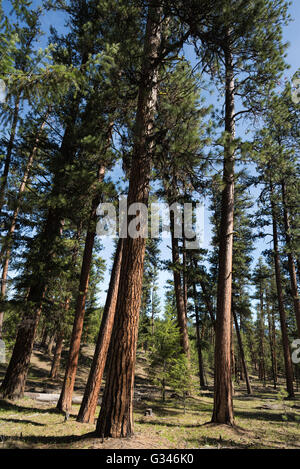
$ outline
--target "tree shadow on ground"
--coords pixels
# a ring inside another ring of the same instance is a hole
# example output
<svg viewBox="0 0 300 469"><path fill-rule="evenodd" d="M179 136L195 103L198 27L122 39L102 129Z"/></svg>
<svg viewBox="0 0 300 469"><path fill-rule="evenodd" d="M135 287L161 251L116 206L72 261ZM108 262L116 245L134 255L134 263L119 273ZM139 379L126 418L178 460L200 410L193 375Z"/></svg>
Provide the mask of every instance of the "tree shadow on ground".
<svg viewBox="0 0 300 469"><path fill-rule="evenodd" d="M156 425L169 427L173 427L196 428L200 428L201 424L184 424L180 422L176 423L167 422L158 420L151 419L150 421L142 420L138 421L139 424L147 424L151 423L151 425Z"/></svg>
<svg viewBox="0 0 300 469"><path fill-rule="evenodd" d="M183 411L180 409L176 409L168 407L165 407L165 408L158 404L151 402L151 403L148 407L151 405L153 412L160 416L166 416L183 415ZM134 410L138 412L144 412L146 408L145 403L146 402L139 402L135 404Z"/></svg>
<svg viewBox="0 0 300 469"><path fill-rule="evenodd" d="M18 419L8 418L0 417L0 421L1 420L5 422L9 422L21 424L29 424L35 426L46 426L46 424L41 423L33 421L34 420Z"/></svg>
<svg viewBox="0 0 300 469"><path fill-rule="evenodd" d="M205 437L204 439L200 439L196 438L187 439L186 441L193 445L197 444L198 447L205 449L205 446L209 447L213 447L215 449L249 449L249 447L253 446L254 443L249 443L237 442L229 439L229 440L220 439L211 437Z"/></svg>
<svg viewBox="0 0 300 469"><path fill-rule="evenodd" d="M252 411L245 411L235 410L235 416L240 418L247 419L254 419L254 420L279 422L283 423L285 421L294 421L296 420L294 415L288 412L286 414L284 411L277 413L270 412L266 411L267 412L257 411L258 412ZM282 417L285 416L285 418Z"/></svg>
<svg viewBox="0 0 300 469"><path fill-rule="evenodd" d="M30 435L18 437L12 437L13 442L20 442L25 443L31 445L72 445L70 444L90 439L95 439L96 437L95 432L91 432L86 434L80 435L74 435L52 436L41 436L43 435L36 436Z"/></svg>
<svg viewBox="0 0 300 469"><path fill-rule="evenodd" d="M17 412L24 413L45 413L62 414L62 412L55 407L47 407L42 408L38 407L28 407L16 404L10 401L4 400L5 399L0 399L0 408L1 410Z"/></svg>

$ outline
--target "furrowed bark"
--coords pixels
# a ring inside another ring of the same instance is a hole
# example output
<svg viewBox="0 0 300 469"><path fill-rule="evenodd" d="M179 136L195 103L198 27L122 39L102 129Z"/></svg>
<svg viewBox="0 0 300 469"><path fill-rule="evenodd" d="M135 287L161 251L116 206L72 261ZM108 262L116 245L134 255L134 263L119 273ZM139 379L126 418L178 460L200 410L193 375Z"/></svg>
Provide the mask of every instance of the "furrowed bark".
<svg viewBox="0 0 300 469"><path fill-rule="evenodd" d="M229 36L224 47L226 74L225 107L225 122L226 140L224 150L223 185L221 207L220 239L219 254L219 266L217 296L216 331L215 348L214 404L212 422L217 423L233 425L234 421L232 396L233 392L232 385L231 358L231 324L232 316L231 311L232 289L232 264L233 242L234 202L234 151L232 147L235 136L234 103L234 81L233 58L231 50Z"/></svg>
<svg viewBox="0 0 300 469"><path fill-rule="evenodd" d="M117 249L115 255L108 292L104 309L99 334L97 340L96 347L84 395L78 415L77 422L94 423L95 415L103 374L105 367L111 336L114 321L118 291L123 248L123 239L119 239Z"/></svg>
<svg viewBox="0 0 300 469"><path fill-rule="evenodd" d="M133 434L133 390L138 328L139 312L141 301L143 270L145 249L145 237L132 238L127 234L124 243L115 319L114 323L110 348L111 352L107 371L106 382L101 409L96 428L96 437L126 437ZM129 208L132 203L139 203L148 204L149 192L149 184L151 173L151 159L153 147L152 133L153 129L157 99L158 63L158 56L161 40L161 9L150 4L148 8L148 14L145 38L144 55L139 91L132 162L130 174L128 200ZM143 231L144 227L140 223L139 230Z"/></svg>
<svg viewBox="0 0 300 469"><path fill-rule="evenodd" d="M12 399L23 397L25 389L26 380L30 362L37 327L42 308L42 301L36 309L36 300L35 295L39 299L44 297L46 290L45 286L39 286L35 292L32 288L26 306L27 312L26 316L22 321L18 329L16 341L10 361L3 381L0 390L0 392L4 398ZM43 292L41 294L41 288L44 288Z"/></svg>

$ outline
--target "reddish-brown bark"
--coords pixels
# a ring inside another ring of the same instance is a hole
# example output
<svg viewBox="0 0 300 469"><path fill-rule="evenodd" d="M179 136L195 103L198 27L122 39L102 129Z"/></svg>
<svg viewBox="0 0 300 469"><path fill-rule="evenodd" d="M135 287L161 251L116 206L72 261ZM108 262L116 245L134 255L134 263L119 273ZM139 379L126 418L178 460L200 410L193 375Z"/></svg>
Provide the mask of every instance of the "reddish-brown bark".
<svg viewBox="0 0 300 469"><path fill-rule="evenodd" d="M44 299L45 287L41 286L35 290L31 289L26 305L26 313L19 327L15 344L11 358L3 381L0 390L0 392L4 398L13 399L21 398L24 394L27 375L30 363L31 356L36 332L42 307L42 303L41 302L37 308L36 303L36 298ZM41 288L44 288L43 292L41 292Z"/></svg>
<svg viewBox="0 0 300 469"><path fill-rule="evenodd" d="M97 194L92 202L92 206L89 220L89 224L85 242L85 246L82 261L79 285L79 291L76 302L75 315L70 343L69 353L62 390L57 404L57 408L63 411L69 411L72 406L72 398L74 387L77 369L85 312L85 305L88 292L90 272L94 242L96 234L96 211L100 201L100 194ZM98 174L98 181L103 181L105 170L104 166L100 166Z"/></svg>
<svg viewBox="0 0 300 469"><path fill-rule="evenodd" d="M223 187L221 205L220 240L219 251L219 266L217 296L216 331L215 348L214 402L212 422L217 423L233 425L234 421L232 395L233 391L232 386L231 355L231 332L232 316L231 312L232 290L232 265L233 243L234 203L234 152L232 149L232 143L235 136L234 103L234 81L233 58L229 40L227 40L224 49L226 73L225 108L225 122L226 140L224 150Z"/></svg>
<svg viewBox="0 0 300 469"><path fill-rule="evenodd" d="M145 237L133 238L129 236L124 239L124 243L116 312L111 341L109 361L104 392L101 409L96 428L96 435L100 437L125 437L133 434L133 389L139 314L141 299L143 271L145 248ZM150 3L149 7L145 38L144 55L138 99L135 129L135 137L129 183L128 204L139 202L148 205L149 189L149 183L151 172L151 157L153 145L152 134L157 98L158 62L158 54L161 41L161 10Z"/></svg>
<svg viewBox="0 0 300 469"><path fill-rule="evenodd" d="M99 333L97 340L96 347L84 395L78 415L77 421L87 423L94 423L95 413L97 405L103 374L105 367L111 336L114 321L118 291L123 248L123 239L119 239L112 270L110 282Z"/></svg>

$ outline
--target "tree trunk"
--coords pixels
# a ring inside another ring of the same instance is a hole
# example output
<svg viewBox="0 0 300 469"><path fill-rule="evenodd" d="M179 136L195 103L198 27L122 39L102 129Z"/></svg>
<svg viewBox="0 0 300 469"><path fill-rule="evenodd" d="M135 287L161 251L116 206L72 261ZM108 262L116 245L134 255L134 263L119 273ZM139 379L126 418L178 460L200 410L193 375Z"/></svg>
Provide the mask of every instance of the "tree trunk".
<svg viewBox="0 0 300 469"><path fill-rule="evenodd" d="M282 334L282 340L284 355L285 370L287 389L288 394L289 398L294 398L293 379L293 372L290 349L287 327L286 319L286 315L284 307L284 303L281 279L281 274L279 253L278 240L278 234L276 218L276 213L275 204L273 198L273 187L270 183L271 204L272 212L273 232L274 254L275 273L277 290L278 305L280 317L281 330Z"/></svg>
<svg viewBox="0 0 300 469"><path fill-rule="evenodd" d="M207 290L205 282L201 277L201 273L199 277L199 282L203 295L203 299L210 317L213 326L214 332L216 329L216 320L214 314L212 302ZM198 265L197 260L194 259L194 267L197 273L198 267Z"/></svg>
<svg viewBox="0 0 300 469"><path fill-rule="evenodd" d="M101 409L97 423L96 435L100 437L125 437L133 434L133 390L138 328L139 312L141 301L143 270L145 249L145 237L131 238L127 232L124 242L115 320L113 328L110 351L111 351ZM148 8L148 15L145 38L144 55L139 91L135 130L135 137L129 183L128 204L139 203L148 204L149 190L149 182L151 174L151 159L153 147L152 133L153 129L157 99L158 63L157 59L161 41L161 9L150 4ZM140 223L139 229L144 232L143 227Z"/></svg>
<svg viewBox="0 0 300 469"><path fill-rule="evenodd" d="M64 337L64 336L63 332L59 332L57 338L56 345L52 362L51 370L49 376L52 380L57 378L60 365L61 355L63 347Z"/></svg>
<svg viewBox="0 0 300 469"><path fill-rule="evenodd" d="M276 353L274 341L274 336L272 320L270 310L269 303L267 300L267 317L268 321L269 341L271 358L272 368L272 374L274 386L274 389L276 389L277 385L276 363Z"/></svg>
<svg viewBox="0 0 300 469"><path fill-rule="evenodd" d="M70 411L72 404L72 398L74 387L78 363L81 339L85 313L85 305L88 292L90 272L92 261L92 255L96 233L96 211L100 201L100 194L97 194L92 201L92 206L90 215L83 256L79 285L79 292L77 297L74 321L71 338L67 365L63 385L59 399L57 404L57 408L63 411ZM98 181L100 182L104 179L105 170L105 166L100 166L98 173Z"/></svg>
<svg viewBox="0 0 300 469"><path fill-rule="evenodd" d="M36 269L32 274L31 285L29 291L25 308L8 368L0 390L4 396L12 399L22 397L24 392L27 374L33 347L34 339L40 316L43 301L47 286L47 278L50 274L53 267L53 259L55 256L55 247L57 238L61 236L63 224L63 208L55 206L49 208L47 217L44 228L39 237L40 248L36 261ZM65 131L61 146L59 158L59 162L63 170L65 164L70 162L74 154L73 149L74 145L73 130L73 126L68 126ZM54 178L52 194L55 198L60 194L65 186L64 180L65 174L63 171L58 171Z"/></svg>
<svg viewBox="0 0 300 469"><path fill-rule="evenodd" d="M0 215L4 204L5 193L8 177L11 160L12 153L16 132L19 115L20 97L19 95L16 99L13 115L9 141L8 142L4 168L1 178L0 189Z"/></svg>
<svg viewBox="0 0 300 469"><path fill-rule="evenodd" d="M234 80L233 59L229 37L228 35L224 50L225 56L226 78L225 103L225 122L226 140L224 150L223 184L221 208L218 285L217 290L217 306L215 352L215 362L214 407L213 411L212 422L217 423L233 425L234 423L232 392L231 351L231 322L232 276L233 232L234 208L234 152L232 146L235 135L234 102Z"/></svg>
<svg viewBox="0 0 300 469"><path fill-rule="evenodd" d="M186 246L185 237L183 234L183 255L182 253L183 261L183 296L184 300L185 314L187 318L188 309L187 307L188 299L188 291L187 272L186 253Z"/></svg>
<svg viewBox="0 0 300 469"><path fill-rule="evenodd" d="M197 292L195 283L193 283L193 293L194 299L196 326L197 349L198 353L199 378L200 384L200 389L206 389L206 386L204 373L203 360L201 343L200 330L200 324L198 306Z"/></svg>
<svg viewBox="0 0 300 469"><path fill-rule="evenodd" d="M101 325L98 337L95 351L84 395L77 419L78 422L90 423L94 423L95 414L104 370L114 321L118 291L123 248L123 239L119 239L117 249L115 255L108 292L102 318Z"/></svg>
<svg viewBox="0 0 300 469"><path fill-rule="evenodd" d="M283 202L284 216L285 236L287 249L288 261L288 268L290 277L291 289L293 297L294 309L295 313L298 332L298 336L300 337L300 299L298 291L297 280L295 265L292 252L291 251L291 245L290 226L289 215L287 207L286 198L286 185L284 181L282 181L282 200Z"/></svg>
<svg viewBox="0 0 300 469"><path fill-rule="evenodd" d="M55 336L53 333L52 336L51 335L50 340L47 347L47 353L49 357L51 356L53 348L55 341Z"/></svg>
<svg viewBox="0 0 300 469"><path fill-rule="evenodd" d="M260 283L260 290L259 294L260 300L260 304L259 325L259 342L260 348L260 379L264 382L264 386L266 384L266 380L265 361L265 354L264 345L265 333L264 328L265 330L264 319L264 314L263 293L262 286Z"/></svg>
<svg viewBox="0 0 300 469"><path fill-rule="evenodd" d="M42 301L37 308L36 305L36 298L40 299L44 297L46 289L44 289L41 295L41 287L38 287L36 293L32 288L26 306L26 314L19 327L15 344L11 358L3 381L0 390L3 398L14 399L23 397L25 389L26 380L31 358L36 331L42 307Z"/></svg>
<svg viewBox="0 0 300 469"><path fill-rule="evenodd" d="M41 126L35 141L35 144L27 162L22 181L20 185L17 200L16 206L14 210L10 226L2 249L1 250L0 259L1 261L4 254L4 259L2 271L0 302L1 308L5 299L7 287L7 281L8 269L10 258L12 246L13 237L16 226L16 223L20 208L22 196L25 189L31 167L35 158L39 142L40 134L44 127L46 122L44 120ZM2 332L4 316L4 312L2 309L0 312L0 340L2 337ZM9 147L10 149L7 156L10 158L12 147Z"/></svg>
<svg viewBox="0 0 300 469"><path fill-rule="evenodd" d="M236 333L240 352L240 356L242 364L242 368L244 372L248 394L251 395L252 393L251 385L248 372L244 351L240 330L236 313L234 309L234 307L232 310Z"/></svg>
<svg viewBox="0 0 300 469"><path fill-rule="evenodd" d="M190 359L190 350L188 334L187 325L187 320L183 287L182 286L181 276L178 267L180 263L179 253L178 238L175 237L174 218L174 213L170 210L170 226L172 246L172 257L173 269L174 285L176 301L177 313L177 317L180 334L180 342L183 353Z"/></svg>

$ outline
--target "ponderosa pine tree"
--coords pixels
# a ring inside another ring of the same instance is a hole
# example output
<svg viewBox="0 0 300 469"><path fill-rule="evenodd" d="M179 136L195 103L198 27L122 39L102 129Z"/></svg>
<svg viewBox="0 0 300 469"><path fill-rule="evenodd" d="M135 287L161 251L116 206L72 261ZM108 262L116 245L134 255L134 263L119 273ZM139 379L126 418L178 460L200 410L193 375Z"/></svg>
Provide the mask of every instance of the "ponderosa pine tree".
<svg viewBox="0 0 300 469"><path fill-rule="evenodd" d="M258 179L263 185L263 187L260 199L262 206L262 213L269 218L272 227L273 245L273 255L277 293L277 297L280 320L285 369L285 374L288 394L291 399L294 395L293 382L293 372L289 339L288 334L286 310L284 302L279 242L279 231L280 209L278 202L278 192L276 186L280 185L281 177L281 165L284 161L284 153L282 153L276 141L272 140L272 136L268 129L264 129L256 136L255 147L260 150L256 159L257 163Z"/></svg>
<svg viewBox="0 0 300 469"><path fill-rule="evenodd" d="M120 273L123 251L123 239L119 239L114 259L106 302L104 307L102 319L92 363L83 398L80 409L78 414L77 421L87 423L94 423L95 415L100 389L108 352L114 320L118 293Z"/></svg>
<svg viewBox="0 0 300 469"><path fill-rule="evenodd" d="M7 233L0 254L0 261L3 259L1 281L1 296L0 294L1 305L4 302L7 288L7 280L9 264L13 242L13 238L16 227L18 215L21 207L22 197L25 190L30 171L37 153L42 131L46 124L46 120L42 119L36 134L32 149L30 150L18 192L17 198ZM2 336L2 328L4 316L4 312L0 310L0 339Z"/></svg>
<svg viewBox="0 0 300 469"><path fill-rule="evenodd" d="M60 147L57 152L54 165L55 169L48 212L42 230L37 236L37 243L40 247L36 253L35 267L31 273L30 286L27 297L22 320L20 324L14 348L6 374L1 386L1 391L4 397L16 398L23 395L35 336L47 287L47 277L54 275L55 267L55 252L57 248L57 242L62 233L64 221L64 212L66 208L66 201L63 196L69 175L65 170L71 163L75 155L77 138L75 129L79 111L79 105L83 95L74 96L74 88L70 92L64 108L65 113L62 118L65 128ZM83 73L83 67L88 59L88 49L85 44L79 43L77 49L77 55L72 57L79 70ZM79 20L79 25L75 24L78 29L83 28L83 22ZM69 58L63 56L63 60L69 63ZM74 35L68 39L75 41Z"/></svg>
<svg viewBox="0 0 300 469"><path fill-rule="evenodd" d="M114 121L118 118L119 108L124 106L124 98L119 96L124 72L124 58L119 52L115 57L114 67L104 68L102 82L97 84L98 94L93 90L96 95L89 99L85 115L87 120L86 124L90 134L86 139L95 139L99 125L96 115L100 105L104 115L101 122L102 126L103 141L98 152L99 156L97 181L95 181L98 185L103 180L105 169L113 164L114 155L109 150L111 145ZM95 194L91 203L91 211L89 219L85 247L82 262L82 267L73 328L70 345L69 356L62 391L57 406L61 410L70 410L79 354L85 309L85 303L89 282L89 274L96 231L96 210L102 198L101 186L95 189ZM106 7L107 12L106 23L111 29L105 38L107 42L111 37L116 41L120 41L123 29L115 23L114 14L121 13L123 6L116 3L112 7L112 12ZM95 20L101 23L103 29L103 16L99 16L99 8L91 1L87 8L86 24L89 25L91 11L94 11ZM94 127L90 128L89 122L93 116ZM107 88L107 75L111 79ZM109 321L111 321L111 308L109 308ZM130 19L131 10L126 13ZM131 21L134 29L136 21ZM100 81L100 72L98 71L98 81ZM93 25L94 31L97 26ZM129 99L126 104L129 105Z"/></svg>
<svg viewBox="0 0 300 469"><path fill-rule="evenodd" d="M145 251L145 237L130 238L127 226L124 243L115 319L112 334L111 347L105 387L100 414L97 422L96 435L100 437L106 436L119 437L133 435L133 389L139 313L141 298L144 255ZM134 203L142 203L147 205L149 194L149 181L151 174L151 157L153 149L153 142L152 137L158 90L158 75L160 63L159 53L160 53L162 29L162 8L149 4L148 9L147 23L145 32L143 61L139 85L138 101L135 124L133 151L130 173L128 197L128 206ZM141 233L145 228L140 220L139 229Z"/></svg>
<svg viewBox="0 0 300 469"><path fill-rule="evenodd" d="M200 158L204 143L208 140L204 137L205 125L203 121L208 109L202 105L200 94L197 88L197 83L201 80L201 76L193 76L190 64L182 58L174 66L170 67L171 75L166 77L161 86L161 94L159 98L157 123L158 133L156 156L156 174L161 181L163 188L158 192L168 203L170 215L170 227L172 258L172 265L177 309L178 321L182 351L189 357L190 351L187 322L187 283L186 266L185 231L183 216L179 203L189 202L192 198L193 191L202 192L203 183L202 178L197 176L200 172L200 167L205 167Z"/></svg>
<svg viewBox="0 0 300 469"><path fill-rule="evenodd" d="M283 52L281 27L286 20L287 3L283 1L274 2L257 0L246 4L242 1L234 1L228 0L216 5L204 26L197 23L197 7L193 12L188 6L195 8L195 1L187 2L186 9L182 14L183 18L189 25L196 43L196 50L205 68L221 79L225 96L224 131L223 187L222 191L218 280L216 341L215 352L215 395L212 422L234 425L231 373L231 338L232 320L231 309L232 287L232 272L234 201L234 188L235 180L234 163L237 147L235 136L236 119L239 114L261 109L260 101L265 88L275 87L277 77L284 68L282 56ZM236 95L242 96L243 109L238 112L234 109Z"/></svg>
<svg viewBox="0 0 300 469"><path fill-rule="evenodd" d="M41 9L33 10L25 7L18 9L13 9L16 16L16 22L14 23L13 30L17 40L14 50L12 52L14 67L13 73L28 74L33 71L39 54L36 48L36 43L41 35L40 23ZM13 153L13 149L17 133L17 129L19 122L22 103L25 98L20 88L15 89L11 85L8 90L6 109L7 114L6 121L11 123L8 140L6 145L4 165L1 176L0 191L0 214L2 211L3 205L5 202L5 194Z"/></svg>

